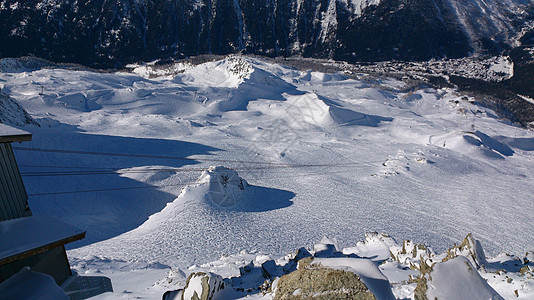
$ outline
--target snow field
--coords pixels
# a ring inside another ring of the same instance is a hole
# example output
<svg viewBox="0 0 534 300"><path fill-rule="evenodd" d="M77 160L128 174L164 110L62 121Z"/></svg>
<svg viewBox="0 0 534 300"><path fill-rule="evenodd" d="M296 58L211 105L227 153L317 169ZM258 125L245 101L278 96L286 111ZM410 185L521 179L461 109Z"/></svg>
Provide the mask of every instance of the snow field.
<svg viewBox="0 0 534 300"><path fill-rule="evenodd" d="M499 120L491 110L475 106L451 89L436 90L425 86L410 86L400 81L381 78L354 79L342 75L299 71L249 58L234 58L188 68L172 77L145 78L133 73L106 74L54 69L0 73L5 92L20 103L42 127L27 126L23 129L34 134L33 142L15 146L28 149L15 150L34 213L54 215L88 231L87 238L68 252L71 261L87 264L87 271L99 268L95 255L114 266L118 261L128 270L139 265L161 265L184 269L194 264L201 265L223 255L259 251L275 257L313 243L322 235L336 237L344 245L355 245L367 231L387 232L399 239L409 239L430 244L440 252L472 231L491 256L503 251L520 255L534 246L533 216L533 133ZM221 187L199 179L211 166L223 166L233 170L249 184L243 198L235 197L233 201L210 201L207 192L223 195ZM43 152L38 149L60 149L87 153ZM66 191L87 191L83 193L45 194ZM157 219L157 226L147 226Z"/></svg>

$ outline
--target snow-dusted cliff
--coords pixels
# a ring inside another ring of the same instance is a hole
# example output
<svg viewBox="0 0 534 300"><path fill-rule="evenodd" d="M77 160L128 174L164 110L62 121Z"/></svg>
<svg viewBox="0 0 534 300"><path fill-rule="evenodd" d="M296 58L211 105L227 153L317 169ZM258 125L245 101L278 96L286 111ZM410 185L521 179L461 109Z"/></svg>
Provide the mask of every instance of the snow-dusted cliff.
<svg viewBox="0 0 534 300"><path fill-rule="evenodd" d="M479 0L464 1L452 0L443 1L429 0L418 1L380 0L186 0L163 1L133 0L91 1L41 0L24 1L2 0L0 4L0 57L11 57L31 54L56 61L78 62L87 65L109 67L134 61L172 56L183 56L207 53L224 54L240 51L270 55L297 55L334 58L348 60L425 59L436 57L461 57L476 51L499 51L514 43L519 30L525 26L532 0L483 1Z"/></svg>

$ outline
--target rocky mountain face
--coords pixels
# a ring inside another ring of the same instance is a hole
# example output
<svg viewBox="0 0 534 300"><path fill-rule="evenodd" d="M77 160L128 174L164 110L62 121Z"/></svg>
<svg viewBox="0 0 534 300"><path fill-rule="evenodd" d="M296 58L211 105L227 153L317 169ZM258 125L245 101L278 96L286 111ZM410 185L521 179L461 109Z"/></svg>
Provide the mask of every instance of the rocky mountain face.
<svg viewBox="0 0 534 300"><path fill-rule="evenodd" d="M520 40L521 45L515 48L510 51L510 56L514 63L514 76L509 81L509 88L513 91L521 95L527 96L534 99L534 86L532 83L534 76L534 29L525 33Z"/></svg>
<svg viewBox="0 0 534 300"><path fill-rule="evenodd" d="M423 60L436 57L462 57L474 52L497 52L512 46L517 33L526 23L532 11L533 0L471 0L467 1L455 0L85 0L30 0L24 1L0 0L0 57L36 56L62 62L75 62L94 67L115 67L134 61L168 57L181 57L208 53L221 54L240 52L277 56L301 55L307 57L331 58L352 61L372 61L394 59L409 60Z"/></svg>

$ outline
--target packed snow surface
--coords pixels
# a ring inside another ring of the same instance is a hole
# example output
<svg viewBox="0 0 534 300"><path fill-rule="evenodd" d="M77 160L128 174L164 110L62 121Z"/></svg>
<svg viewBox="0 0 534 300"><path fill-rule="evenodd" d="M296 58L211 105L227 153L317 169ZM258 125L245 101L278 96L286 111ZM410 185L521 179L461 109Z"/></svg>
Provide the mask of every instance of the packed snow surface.
<svg viewBox="0 0 534 300"><path fill-rule="evenodd" d="M250 58L232 57L220 61L182 68L172 76L148 76L144 73L102 73L55 69L29 70L14 66L0 75L3 91L18 102L42 126L27 125L23 129L33 134L33 141L14 146L34 215L51 214L87 231L86 239L72 244L68 254L71 260L87 260L89 264L118 261L122 265L162 265L184 268L243 250L282 255L305 245L312 245L322 235L334 237L344 246L354 246L368 230L386 232L401 240L410 238L420 243L425 242L441 251L471 232L477 236L490 255L503 251L519 255L532 248L534 241L533 219L534 133L500 120L493 111L473 105L452 89L436 89L423 85L411 85L394 79L300 71Z"/></svg>

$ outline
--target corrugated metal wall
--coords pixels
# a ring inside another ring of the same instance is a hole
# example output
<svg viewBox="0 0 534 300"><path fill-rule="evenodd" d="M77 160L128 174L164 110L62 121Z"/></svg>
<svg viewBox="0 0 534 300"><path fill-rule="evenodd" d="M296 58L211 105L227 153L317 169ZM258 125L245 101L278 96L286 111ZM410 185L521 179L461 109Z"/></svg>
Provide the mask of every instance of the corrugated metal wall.
<svg viewBox="0 0 534 300"><path fill-rule="evenodd" d="M23 183L13 152L12 148L10 143L0 143L0 221L2 221L27 216L29 212L29 208L27 208L27 201L28 197L25 190Z"/></svg>

